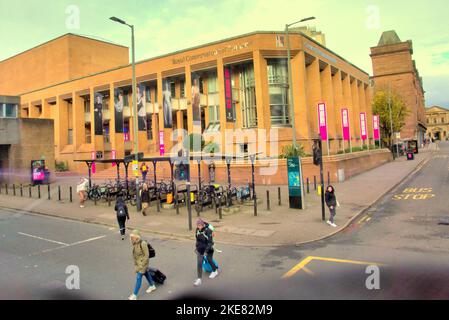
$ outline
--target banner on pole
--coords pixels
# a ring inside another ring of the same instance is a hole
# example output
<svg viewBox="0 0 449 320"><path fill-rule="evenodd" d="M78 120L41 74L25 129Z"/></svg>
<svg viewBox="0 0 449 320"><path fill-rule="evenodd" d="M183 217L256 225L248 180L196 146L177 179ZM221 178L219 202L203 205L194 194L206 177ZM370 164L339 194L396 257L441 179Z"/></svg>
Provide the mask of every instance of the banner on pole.
<svg viewBox="0 0 449 320"><path fill-rule="evenodd" d="M324 103L319 103L318 106L318 121L319 131L321 136L321 140L323 141L327 141L328 140L327 133L327 119L326 104Z"/></svg>
<svg viewBox="0 0 449 320"><path fill-rule="evenodd" d="M93 162L91 168L91 173L94 174L96 173L96 164L97 163ZM91 158L92 160L96 160L96 153L97 152L93 151L91 153Z"/></svg>
<svg viewBox="0 0 449 320"><path fill-rule="evenodd" d="M380 140L380 116L378 115L374 115L373 118L373 124L374 136L374 140Z"/></svg>
<svg viewBox="0 0 449 320"><path fill-rule="evenodd" d="M342 125L343 137L344 141L350 141L351 137L350 136L350 131L349 114L349 110L346 108L345 108L341 110L342 121Z"/></svg>
<svg viewBox="0 0 449 320"><path fill-rule="evenodd" d="M360 113L360 131L361 139L364 141L366 141L368 137L367 134L367 128L366 117L366 113Z"/></svg>
<svg viewBox="0 0 449 320"><path fill-rule="evenodd" d="M116 158L116 150L112 150L111 153L111 157L114 161ZM115 161L113 164L112 162L112 167L115 167L116 165Z"/></svg>

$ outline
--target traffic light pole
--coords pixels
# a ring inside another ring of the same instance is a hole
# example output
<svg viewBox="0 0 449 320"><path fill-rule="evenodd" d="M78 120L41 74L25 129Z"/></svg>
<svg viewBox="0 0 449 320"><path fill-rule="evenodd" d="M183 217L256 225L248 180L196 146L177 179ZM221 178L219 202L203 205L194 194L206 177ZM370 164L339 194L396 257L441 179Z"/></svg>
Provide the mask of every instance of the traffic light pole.
<svg viewBox="0 0 449 320"><path fill-rule="evenodd" d="M323 158L322 149L322 144L321 135L319 138L320 165L320 169L321 189L321 200L322 216L322 220L325 221L325 205L324 186Z"/></svg>

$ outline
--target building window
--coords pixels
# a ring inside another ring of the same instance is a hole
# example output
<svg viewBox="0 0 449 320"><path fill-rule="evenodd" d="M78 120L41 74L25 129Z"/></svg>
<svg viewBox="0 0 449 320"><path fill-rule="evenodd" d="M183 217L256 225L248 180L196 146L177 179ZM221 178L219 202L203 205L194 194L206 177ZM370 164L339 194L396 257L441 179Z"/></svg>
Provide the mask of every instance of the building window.
<svg viewBox="0 0 449 320"><path fill-rule="evenodd" d="M129 92L127 91L123 91L123 104L125 107L129 107Z"/></svg>
<svg viewBox="0 0 449 320"><path fill-rule="evenodd" d="M104 143L110 143L110 128L109 121L107 122L105 122L103 126L103 131Z"/></svg>
<svg viewBox="0 0 449 320"><path fill-rule="evenodd" d="M91 125L90 123L86 123L85 126L85 142L86 144L90 144L92 143L91 136Z"/></svg>
<svg viewBox="0 0 449 320"><path fill-rule="evenodd" d="M147 103L151 103L151 95L150 88L149 86L145 86L145 100Z"/></svg>
<svg viewBox="0 0 449 320"><path fill-rule="evenodd" d="M84 112L87 113L85 114L90 113L90 100L86 99L85 101L84 99Z"/></svg>
<svg viewBox="0 0 449 320"><path fill-rule="evenodd" d="M181 98L185 98L186 96L185 97L186 86L186 82L185 80L181 80L180 85L180 94L181 92L180 96Z"/></svg>
<svg viewBox="0 0 449 320"><path fill-rule="evenodd" d="M208 90L208 94L211 94L218 93L217 78L217 77L216 73L210 73L207 80Z"/></svg>
<svg viewBox="0 0 449 320"><path fill-rule="evenodd" d="M271 124L274 126L285 126L290 125L290 115L288 81L287 59L269 59L267 67L268 69L268 77L270 101L270 110Z"/></svg>
<svg viewBox="0 0 449 320"><path fill-rule="evenodd" d="M441 118L441 123L445 123L445 118Z"/></svg>
<svg viewBox="0 0 449 320"><path fill-rule="evenodd" d="M435 118L433 120L435 125L437 123L437 119Z"/></svg>
<svg viewBox="0 0 449 320"><path fill-rule="evenodd" d="M153 119L153 114L147 114L146 121L147 119L147 139L149 140L153 140L153 124L152 117Z"/></svg>
<svg viewBox="0 0 449 320"><path fill-rule="evenodd" d="M0 104L0 118L17 118L18 114L18 105L12 104Z"/></svg>
<svg viewBox="0 0 449 320"><path fill-rule="evenodd" d="M176 91L175 82L171 81L173 82L170 82L171 97L174 98L176 97Z"/></svg>
<svg viewBox="0 0 449 320"><path fill-rule="evenodd" d="M181 111L182 113L183 129L187 131L188 129L188 117L187 110L183 110Z"/></svg>
<svg viewBox="0 0 449 320"><path fill-rule="evenodd" d="M214 106L209 106L208 108L209 118L209 122L206 132L216 132L220 131L220 110L218 105Z"/></svg>
<svg viewBox="0 0 449 320"><path fill-rule="evenodd" d="M243 66L239 76L240 78L240 93L241 97L239 100L241 104L242 118L242 128L248 128L257 127L257 118L256 97L255 86L254 73L254 69L252 64Z"/></svg>
<svg viewBox="0 0 449 320"><path fill-rule="evenodd" d="M73 129L68 129L68 143L66 144L70 145L73 145Z"/></svg>

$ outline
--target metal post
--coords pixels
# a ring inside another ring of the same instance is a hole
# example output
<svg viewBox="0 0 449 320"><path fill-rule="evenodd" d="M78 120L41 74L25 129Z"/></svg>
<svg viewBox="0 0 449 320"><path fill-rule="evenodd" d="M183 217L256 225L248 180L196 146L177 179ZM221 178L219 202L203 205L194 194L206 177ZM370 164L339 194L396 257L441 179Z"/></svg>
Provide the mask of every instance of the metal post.
<svg viewBox="0 0 449 320"><path fill-rule="evenodd" d="M295 115L294 104L293 93L292 76L291 55L291 51L289 37L289 26L288 23L285 27L286 40L287 44L287 53L288 67L289 89L289 95L290 113L292 128L292 135L293 145L295 149L297 148L296 127Z"/></svg>
<svg viewBox="0 0 449 320"><path fill-rule="evenodd" d="M202 187L201 180L201 163L200 161L202 160L197 160L198 172L198 181L199 189L200 191Z"/></svg>
<svg viewBox="0 0 449 320"><path fill-rule="evenodd" d="M267 211L270 211L270 194L269 190L266 191L267 195Z"/></svg>
<svg viewBox="0 0 449 320"><path fill-rule="evenodd" d="M325 221L325 210L324 191L324 186L323 167L323 162L322 149L322 145L321 136L319 136L319 146L321 155L320 168L321 187L321 197L322 215L322 220Z"/></svg>
<svg viewBox="0 0 449 320"><path fill-rule="evenodd" d="M231 168L230 170L231 164L231 158L227 157L226 159L227 169L228 187L227 194L228 194L227 199L227 207L229 207L232 205L231 192Z"/></svg>
<svg viewBox="0 0 449 320"><path fill-rule="evenodd" d="M188 221L189 229L191 232L193 228L192 223L192 217L191 198L191 189L190 170L190 160L189 162L190 157L189 150L187 150L187 164L186 169L187 180L186 184L187 194L187 201Z"/></svg>
<svg viewBox="0 0 449 320"><path fill-rule="evenodd" d="M40 185L38 185L38 199L42 198L41 197L41 192Z"/></svg>
<svg viewBox="0 0 449 320"><path fill-rule="evenodd" d="M13 184L13 195L16 196L16 193L15 184Z"/></svg>
<svg viewBox="0 0 449 320"><path fill-rule="evenodd" d="M257 208L257 198L255 188L255 168L254 163L255 159L255 155L251 155L250 157L252 170L252 184L253 192L254 210L254 216L256 216L258 215Z"/></svg>
<svg viewBox="0 0 449 320"><path fill-rule="evenodd" d="M51 188L49 183L47 188L48 194L48 200L52 199L51 198L50 188Z"/></svg>
<svg viewBox="0 0 449 320"><path fill-rule="evenodd" d="M307 192L309 195L310 191L310 182L308 177L307 179Z"/></svg>
<svg viewBox="0 0 449 320"><path fill-rule="evenodd" d="M59 185L58 188L58 201L61 201L61 189Z"/></svg>
<svg viewBox="0 0 449 320"><path fill-rule="evenodd" d="M92 173L92 168L91 170L93 162L93 161L91 162L87 161L88 169L89 186L89 189L93 188L92 187L91 177Z"/></svg>
<svg viewBox="0 0 449 320"><path fill-rule="evenodd" d="M69 188L69 198L71 203L73 202L72 187L71 185ZM109 198L109 190L108 192L108 200Z"/></svg>
<svg viewBox="0 0 449 320"><path fill-rule="evenodd" d="M393 141L394 136L393 125L392 111L391 94L391 83L389 86L388 104L389 108L390 124L391 137L390 142L393 155L393 160L395 160L396 159L394 150Z"/></svg>
<svg viewBox="0 0 449 320"><path fill-rule="evenodd" d="M222 212L222 207L221 194L219 197L219 208L218 206L219 219L221 220L223 219Z"/></svg>
<svg viewBox="0 0 449 320"><path fill-rule="evenodd" d="M23 186L21 183L20 188L20 196L23 197Z"/></svg>
<svg viewBox="0 0 449 320"><path fill-rule="evenodd" d="M314 191L318 190L317 189L317 180L315 174L314 176Z"/></svg>
<svg viewBox="0 0 449 320"><path fill-rule="evenodd" d="M109 191L108 189L107 195L108 203L108 207L111 207L111 196Z"/></svg>
<svg viewBox="0 0 449 320"><path fill-rule="evenodd" d="M281 206L281 187L278 187L278 205Z"/></svg>
<svg viewBox="0 0 449 320"><path fill-rule="evenodd" d="M29 187L29 197L32 198L32 193L31 184Z"/></svg>
<svg viewBox="0 0 449 320"><path fill-rule="evenodd" d="M6 195L8 195L8 184L5 184Z"/></svg>

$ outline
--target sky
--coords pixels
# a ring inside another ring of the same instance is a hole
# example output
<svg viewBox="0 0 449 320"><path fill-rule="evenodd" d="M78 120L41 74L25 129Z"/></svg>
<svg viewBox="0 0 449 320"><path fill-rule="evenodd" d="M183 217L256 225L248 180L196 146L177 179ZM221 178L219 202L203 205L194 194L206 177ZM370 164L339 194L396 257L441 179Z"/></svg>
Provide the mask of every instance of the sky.
<svg viewBox="0 0 449 320"><path fill-rule="evenodd" d="M372 75L370 47L376 46L383 31L395 30L402 41L412 40L418 69L423 78L427 106L438 105L449 108L448 84L449 80L449 29L447 21L449 1L445 0L312 0L106 0L24 0L18 1L0 0L0 61L47 41L69 32L97 38L130 47L130 33L127 27L110 21L109 17L116 16L136 26L136 59L141 60L214 41L255 31L282 31L286 24L311 16L318 18L305 24L325 33L327 47Z"/></svg>

